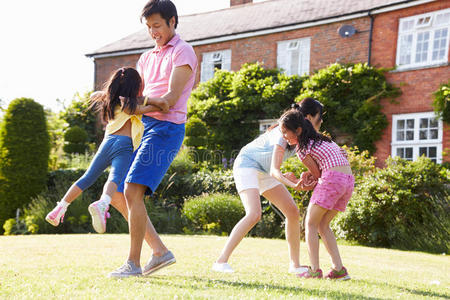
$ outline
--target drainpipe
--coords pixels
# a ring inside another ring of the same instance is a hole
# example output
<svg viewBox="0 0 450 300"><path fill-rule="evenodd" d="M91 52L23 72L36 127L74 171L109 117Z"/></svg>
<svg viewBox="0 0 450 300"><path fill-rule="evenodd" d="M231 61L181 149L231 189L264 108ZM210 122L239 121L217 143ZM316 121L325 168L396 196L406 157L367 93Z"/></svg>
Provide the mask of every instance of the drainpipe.
<svg viewBox="0 0 450 300"><path fill-rule="evenodd" d="M367 62L370 67L371 63L371 55L372 39L373 31L374 17L369 10L368 15L368 16L371 20L370 21L369 41L368 52L368 62Z"/></svg>

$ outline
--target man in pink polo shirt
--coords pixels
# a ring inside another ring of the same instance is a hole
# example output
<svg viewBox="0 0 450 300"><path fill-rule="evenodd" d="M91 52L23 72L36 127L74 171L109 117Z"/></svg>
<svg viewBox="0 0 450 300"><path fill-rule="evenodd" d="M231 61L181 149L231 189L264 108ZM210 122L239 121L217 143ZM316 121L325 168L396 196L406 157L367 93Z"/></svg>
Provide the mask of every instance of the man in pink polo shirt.
<svg viewBox="0 0 450 300"><path fill-rule="evenodd" d="M145 6L142 12L141 20L145 19L151 38L155 41L156 47L142 54L137 64L137 69L143 79L144 85L143 94L151 104L154 99L167 101L170 108L167 113L159 112L154 112L144 115L142 119L145 129L141 144L135 155L124 183L119 188L111 203L125 215L128 206L128 219L131 242L129 255L125 264L110 274L111 277L124 277L146 275L175 262L175 257L164 245L148 217L144 202L144 196L155 191L180 148L184 138L188 99L194 84L197 65L197 57L192 47L182 40L175 32L178 22L176 7L170 0L150 0ZM154 253L142 271L140 265L140 259L142 244L145 237Z"/></svg>

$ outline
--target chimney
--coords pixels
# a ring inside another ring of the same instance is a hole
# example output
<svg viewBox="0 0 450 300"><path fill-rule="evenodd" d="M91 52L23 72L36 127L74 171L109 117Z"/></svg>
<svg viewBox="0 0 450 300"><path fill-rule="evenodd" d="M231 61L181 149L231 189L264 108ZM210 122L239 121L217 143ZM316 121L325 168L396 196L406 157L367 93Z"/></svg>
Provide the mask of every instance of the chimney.
<svg viewBox="0 0 450 300"><path fill-rule="evenodd" d="M251 3L254 1L252 0L230 0L230 7L231 7L244 4Z"/></svg>

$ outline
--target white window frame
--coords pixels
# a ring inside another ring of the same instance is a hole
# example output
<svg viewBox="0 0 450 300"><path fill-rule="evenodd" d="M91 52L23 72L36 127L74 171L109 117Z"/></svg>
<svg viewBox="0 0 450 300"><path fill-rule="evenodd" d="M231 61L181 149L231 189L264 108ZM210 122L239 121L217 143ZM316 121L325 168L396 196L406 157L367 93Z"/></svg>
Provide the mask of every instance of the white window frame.
<svg viewBox="0 0 450 300"><path fill-rule="evenodd" d="M399 19L399 21L396 60L397 70L411 69L444 64L448 62L449 45L450 35L450 20L442 24L437 24L439 15L450 13L450 8L447 9L436 11L429 13ZM437 59L433 60L433 53L436 30L447 29L446 44L445 54L442 59ZM426 34L428 31L429 35L427 54L427 60L420 62L416 62L416 58L418 41L418 36L421 34ZM409 35L412 40L410 46L402 47L402 44ZM401 62L401 57L410 54L410 59L409 63ZM428 22L421 24L418 21L429 18ZM411 28L404 29L404 24L406 27L406 23L412 24Z"/></svg>
<svg viewBox="0 0 450 300"><path fill-rule="evenodd" d="M225 70L231 70L231 48L226 50L217 51L211 52L206 52L202 54L201 72L200 77L200 81L203 82L213 78L215 71L215 64L220 64L221 65L220 69Z"/></svg>
<svg viewBox="0 0 450 300"><path fill-rule="evenodd" d="M310 66L310 51L311 37L305 38L290 40L281 41L277 42L277 68L282 69L288 75L300 75L309 74ZM297 65L296 69L292 64L292 59L293 57L297 59Z"/></svg>
<svg viewBox="0 0 450 300"><path fill-rule="evenodd" d="M258 120L259 124L259 130L260 134L262 134L267 131L268 128L277 123L278 119L261 119L263 120Z"/></svg>
<svg viewBox="0 0 450 300"><path fill-rule="evenodd" d="M399 114L393 114L392 119L391 156L393 157L397 156L397 149L402 148L412 148L413 152L412 157L413 162L419 158L419 148L424 147L436 147L436 163L442 163L442 150L443 128L443 124L442 119L437 119L435 112L421 112L423 113ZM420 134L420 118L436 118L438 123L438 137L435 139L430 139L422 140L419 138ZM414 119L414 129L413 140L397 141L397 121L402 120L407 120L409 119Z"/></svg>

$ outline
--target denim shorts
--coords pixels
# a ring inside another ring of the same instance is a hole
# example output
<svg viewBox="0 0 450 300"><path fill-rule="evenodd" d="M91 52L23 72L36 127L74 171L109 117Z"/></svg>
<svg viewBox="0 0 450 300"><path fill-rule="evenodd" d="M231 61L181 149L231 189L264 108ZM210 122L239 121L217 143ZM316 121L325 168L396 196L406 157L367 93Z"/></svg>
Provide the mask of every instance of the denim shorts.
<svg viewBox="0 0 450 300"><path fill-rule="evenodd" d="M347 205L353 193L355 179L353 175L335 171L324 171L315 188L314 189L310 202L328 210L332 210L345 211Z"/></svg>
<svg viewBox="0 0 450 300"><path fill-rule="evenodd" d="M149 195L155 191L163 178L173 160L181 147L184 138L185 130L185 124L177 124L167 121L162 121L144 115L142 119L144 126L144 132L140 146L133 154L133 159L125 180L126 183L135 183L147 186L146 194ZM124 182L119 186L118 191L123 193L124 189Z"/></svg>
<svg viewBox="0 0 450 300"><path fill-rule="evenodd" d="M132 140L129 136L113 135L106 135L103 140L89 167L85 173L75 184L83 191L92 185L107 167L111 165L108 181L112 181L118 185L122 183L127 173L127 169L131 162L133 153L133 147Z"/></svg>

